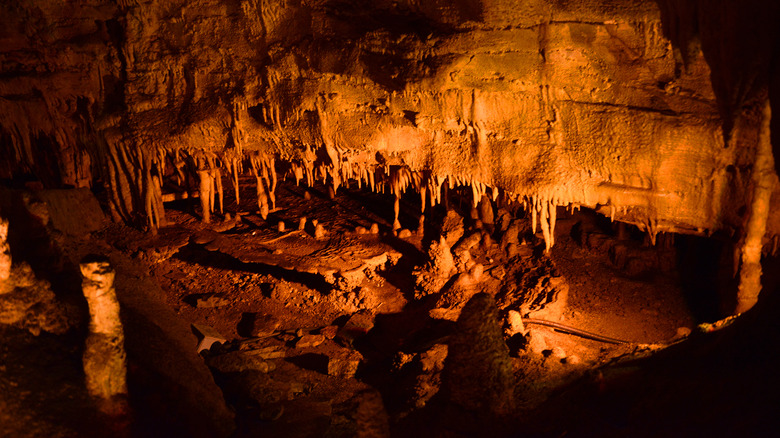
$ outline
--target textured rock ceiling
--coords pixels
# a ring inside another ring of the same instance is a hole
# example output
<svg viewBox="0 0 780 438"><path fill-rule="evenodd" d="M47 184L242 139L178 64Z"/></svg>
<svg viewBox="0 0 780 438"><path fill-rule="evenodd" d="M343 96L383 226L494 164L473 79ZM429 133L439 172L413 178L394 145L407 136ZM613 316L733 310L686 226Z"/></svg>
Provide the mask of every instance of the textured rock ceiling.
<svg viewBox="0 0 780 438"><path fill-rule="evenodd" d="M350 177L374 180L374 173L386 174L390 185L438 188L441 183L472 185L476 198L497 188L534 205L544 224L556 205L585 205L654 232L667 230L698 233L742 226L760 122L760 104L767 95L772 50L778 40L771 24L779 8L759 1L610 0L459 0L403 1L313 0L84 1L76 8L68 2L25 0L0 4L0 144L3 178L33 174L47 186L86 186L97 180L108 186L114 216L127 219L151 213L142 200L159 190L159 180L151 177L182 154L192 156L201 169L211 156L221 158L226 174L239 171L228 165L242 152L312 175L321 170L335 187Z"/></svg>

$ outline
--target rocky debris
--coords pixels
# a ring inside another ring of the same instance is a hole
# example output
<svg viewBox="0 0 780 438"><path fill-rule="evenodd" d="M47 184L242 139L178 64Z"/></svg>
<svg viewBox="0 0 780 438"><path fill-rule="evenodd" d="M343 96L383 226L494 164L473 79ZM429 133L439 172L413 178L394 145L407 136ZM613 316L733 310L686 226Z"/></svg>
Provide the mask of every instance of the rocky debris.
<svg viewBox="0 0 780 438"><path fill-rule="evenodd" d="M678 327L676 331L675 339L681 339L689 336L692 332L691 328L685 327Z"/></svg>
<svg viewBox="0 0 780 438"><path fill-rule="evenodd" d="M28 264L20 263L12 266L6 281L0 281L0 324L14 325L25 329L34 335L37 335L44 331L56 334L61 334L65 332L73 325L69 316L70 308L65 306L57 300L51 289L49 282L37 278Z"/></svg>
<svg viewBox="0 0 780 438"><path fill-rule="evenodd" d="M492 202L488 196L483 194L480 201L478 205L478 217L482 224L490 227L491 230L494 223L494 214L493 209Z"/></svg>
<svg viewBox="0 0 780 438"><path fill-rule="evenodd" d="M498 208L496 215L496 225L495 232L499 235L503 236L506 233L514 219L510 212L503 208Z"/></svg>
<svg viewBox="0 0 780 438"><path fill-rule="evenodd" d="M363 358L361 354L354 350L346 348L341 348L329 353L327 357L327 374L331 376L346 377L354 377Z"/></svg>
<svg viewBox="0 0 780 438"><path fill-rule="evenodd" d="M448 354L449 349L447 344L436 344L426 351L420 353L419 357L422 369L422 371L428 373L441 371L443 369L445 360Z"/></svg>
<svg viewBox="0 0 780 438"><path fill-rule="evenodd" d="M525 337L526 341L526 350L538 355L542 355L546 351L548 350L548 346L544 336L539 330L529 329Z"/></svg>
<svg viewBox="0 0 780 438"><path fill-rule="evenodd" d="M374 235L379 234L379 227L377 223L372 223L371 227L370 225L369 233Z"/></svg>
<svg viewBox="0 0 780 438"><path fill-rule="evenodd" d="M513 336L517 334L525 334L526 332L521 316L519 312L515 310L510 310L507 315L507 326L506 333L509 337Z"/></svg>
<svg viewBox="0 0 780 438"><path fill-rule="evenodd" d="M463 217L453 210L448 210L446 215L442 222L439 231L439 235L445 238L448 246L451 247L455 245L462 237L465 231L463 220Z"/></svg>
<svg viewBox="0 0 780 438"><path fill-rule="evenodd" d="M558 346L556 346L552 348L551 352L551 356L554 358L561 360L567 357L567 355L564 349Z"/></svg>
<svg viewBox="0 0 780 438"><path fill-rule="evenodd" d="M567 306L569 287L564 277L560 276L553 262L549 258L543 257L538 259L532 258L515 258L506 266L509 272L496 297L501 313L511 310L517 310L521 316L556 321L560 320Z"/></svg>
<svg viewBox="0 0 780 438"><path fill-rule="evenodd" d="M354 313L338 331L335 338L336 340L344 345L352 346L355 341L368 333L374 326L375 317L369 313Z"/></svg>
<svg viewBox="0 0 780 438"><path fill-rule="evenodd" d="M198 353L211 349L216 344L224 344L228 340L213 328L209 326L200 324L192 324L192 327L198 338L198 343L196 349Z"/></svg>
<svg viewBox="0 0 780 438"><path fill-rule="evenodd" d="M432 318L439 319L447 319L452 321L456 321L460 314L461 310L471 298L475 294L480 291L480 282L483 272L483 266L480 264L473 264L469 272L465 272L457 275L454 282L443 289L434 309L429 313Z"/></svg>
<svg viewBox="0 0 780 438"><path fill-rule="evenodd" d="M394 355L392 369L394 386L393 390L395 397L404 402L404 410L408 411L424 407L439 391L441 386L441 375L448 352L448 346L443 343L437 343L425 350L419 352L411 353L400 351Z"/></svg>
<svg viewBox="0 0 780 438"><path fill-rule="evenodd" d="M213 308L226 306L232 303L224 294L218 293L205 293L203 294L192 294L186 297L185 300L197 308Z"/></svg>
<svg viewBox="0 0 780 438"><path fill-rule="evenodd" d="M400 229L397 234L397 237L401 239L407 239L411 237L412 236L412 232L408 229Z"/></svg>
<svg viewBox="0 0 780 438"><path fill-rule="evenodd" d="M45 331L56 334L62 334L75 324L74 311L69 305L65 305L58 300L52 290L51 285L48 281L37 278L29 264L25 262L13 263L10 246L8 242L9 222L0 217L0 324L14 325L25 329L36 336ZM40 203L43 209L47 205Z"/></svg>
<svg viewBox="0 0 780 438"><path fill-rule="evenodd" d="M357 405L355 411L354 420L356 428L354 436L357 438L390 438L390 433L389 418L382 399L382 395L377 390L365 390L356 395L353 400Z"/></svg>
<svg viewBox="0 0 780 438"><path fill-rule="evenodd" d="M460 257L463 252L469 251L476 247L482 240L483 231L476 231L464 238L452 249L452 253L457 257Z"/></svg>
<svg viewBox="0 0 780 438"><path fill-rule="evenodd" d="M247 343L242 343L239 348L247 353L246 355L255 357L266 360L281 358L286 357L287 351L284 345L271 345L259 346L255 344Z"/></svg>
<svg viewBox="0 0 780 438"><path fill-rule="evenodd" d="M206 362L209 367L213 368L222 373L236 373L250 370L265 373L272 371L276 368L274 363L264 359L262 355L254 353L254 351L242 351L238 350L223 353L211 354L206 355Z"/></svg>
<svg viewBox="0 0 780 438"><path fill-rule="evenodd" d="M280 326L280 321L278 317L270 314L252 313L248 312L243 314L238 326L238 333L246 337L269 337L276 333Z"/></svg>
<svg viewBox="0 0 780 438"><path fill-rule="evenodd" d="M415 298L421 298L428 295L438 293L451 277L457 272L452 253L446 239L442 236L438 242L433 242L428 251L429 261L421 268L415 269L413 273L416 283Z"/></svg>
<svg viewBox="0 0 780 438"><path fill-rule="evenodd" d="M324 335L318 334L306 334L296 341L295 348L308 348L315 347L322 344L326 339Z"/></svg>
<svg viewBox="0 0 780 438"><path fill-rule="evenodd" d="M345 291L340 287L338 291L329 295L330 301L334 306L341 311L349 313L365 310L375 310L381 302L377 298L370 288L359 286L357 287L349 288Z"/></svg>
<svg viewBox="0 0 780 438"><path fill-rule="evenodd" d="M271 298L285 303L293 301L293 299L297 297L299 293L297 288L289 282L283 280L276 283L271 283L270 296Z"/></svg>
<svg viewBox="0 0 780 438"><path fill-rule="evenodd" d="M463 309L457 321L456 330L450 338L447 358L445 362L442 378L442 390L445 397L449 402L463 409L475 413L484 421L508 415L513 412L515 405L514 389L516 384L508 348L503 338L498 318L498 310L492 297L484 293L478 293L472 297Z"/></svg>
<svg viewBox="0 0 780 438"><path fill-rule="evenodd" d="M339 328L337 325L330 325L320 329L319 333L325 337L325 338L330 340L334 339L337 335Z"/></svg>
<svg viewBox="0 0 780 438"><path fill-rule="evenodd" d="M303 231L305 230L307 218L305 217L301 217L299 220L298 225L298 229L299 231Z"/></svg>
<svg viewBox="0 0 780 438"><path fill-rule="evenodd" d="M201 245L205 245L212 242L216 240L220 237L218 233L208 229L205 229L198 232L191 237L190 241L195 244Z"/></svg>

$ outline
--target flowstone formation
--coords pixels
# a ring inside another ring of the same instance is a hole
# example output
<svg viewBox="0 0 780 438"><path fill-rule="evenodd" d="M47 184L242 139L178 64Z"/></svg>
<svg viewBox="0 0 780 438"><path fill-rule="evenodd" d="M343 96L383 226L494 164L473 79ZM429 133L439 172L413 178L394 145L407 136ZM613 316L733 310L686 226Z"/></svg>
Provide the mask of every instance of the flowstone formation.
<svg viewBox="0 0 780 438"><path fill-rule="evenodd" d="M743 224L736 212L744 205L760 116L729 114L729 125L738 127L726 135L704 54L692 43L679 50L664 36L686 37L682 29L666 29L662 21L673 5L625 0L618 3L595 0L574 4L541 0L473 2L371 2L203 1L182 3L125 1L116 4L94 0L63 21L60 7L44 2L6 2L2 8L5 21L0 129L5 156L2 173L5 178L33 174L46 186L88 186L98 179L106 185L114 218L129 220L142 216L152 230L166 221L161 208L161 191L185 191L197 180L206 222L216 193L222 195L220 174L229 175L234 187L245 168L256 176L259 209L273 209L277 165L298 181L327 180L334 191L351 180L399 196L410 186L435 205L440 199L442 186L470 186L475 208L486 193L494 198L501 191L527 202L551 246L557 205L594 206L614 218L635 223L653 235L661 231L704 232Z"/></svg>

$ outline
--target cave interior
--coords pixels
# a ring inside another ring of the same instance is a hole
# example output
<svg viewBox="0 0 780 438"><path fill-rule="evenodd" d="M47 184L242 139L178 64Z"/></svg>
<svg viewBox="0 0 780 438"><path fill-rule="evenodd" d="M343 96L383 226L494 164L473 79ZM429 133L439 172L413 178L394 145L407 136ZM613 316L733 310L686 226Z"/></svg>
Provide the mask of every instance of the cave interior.
<svg viewBox="0 0 780 438"><path fill-rule="evenodd" d="M115 0L10 0L0 3L0 337L0 422L3 436L373 437L410 436L630 437L771 436L780 424L780 353L772 346L780 343L780 188L777 163L780 83L780 3L769 0Z"/></svg>

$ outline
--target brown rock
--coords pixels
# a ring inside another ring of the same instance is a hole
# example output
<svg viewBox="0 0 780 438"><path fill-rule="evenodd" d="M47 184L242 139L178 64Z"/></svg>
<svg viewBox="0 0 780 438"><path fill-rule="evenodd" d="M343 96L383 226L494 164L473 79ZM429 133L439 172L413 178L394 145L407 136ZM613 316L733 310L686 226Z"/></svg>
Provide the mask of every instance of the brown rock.
<svg viewBox="0 0 780 438"><path fill-rule="evenodd" d="M227 353L208 356L206 360L207 365L223 373L228 373L241 372L250 370L259 371L263 373L267 373L275 369L275 365L271 362L262 359L260 355L249 353L245 351L232 351Z"/></svg>
<svg viewBox="0 0 780 438"><path fill-rule="evenodd" d="M339 329L340 328L336 325L332 325L324 327L320 330L320 334L322 334L326 339L330 339L331 340L335 338Z"/></svg>
<svg viewBox="0 0 780 438"><path fill-rule="evenodd" d="M280 328L280 321L274 316L269 314L249 313L245 313L239 323L239 333L248 337L265 337L273 335Z"/></svg>
<svg viewBox="0 0 780 438"><path fill-rule="evenodd" d="M325 341L325 336L320 334L308 334L303 336L296 342L295 347L298 348L306 348L315 347L321 344Z"/></svg>
<svg viewBox="0 0 780 438"><path fill-rule="evenodd" d="M357 339L367 334L374 326L374 318L372 315L365 313L356 313L349 318L342 328L338 330L336 338L339 341L347 345L351 345Z"/></svg>
<svg viewBox="0 0 780 438"><path fill-rule="evenodd" d="M469 411L478 413L485 419L509 415L515 408L514 394L515 380L508 347L504 341L498 319L498 311L492 297L484 293L478 293L472 297L463 309L457 321L456 331L450 338L448 355L446 360L442 377L442 390L448 401Z"/></svg>
<svg viewBox="0 0 780 438"><path fill-rule="evenodd" d="M355 374L362 359L362 355L356 351L350 349L342 348L328 355L327 374L332 376L347 377L353 377Z"/></svg>

